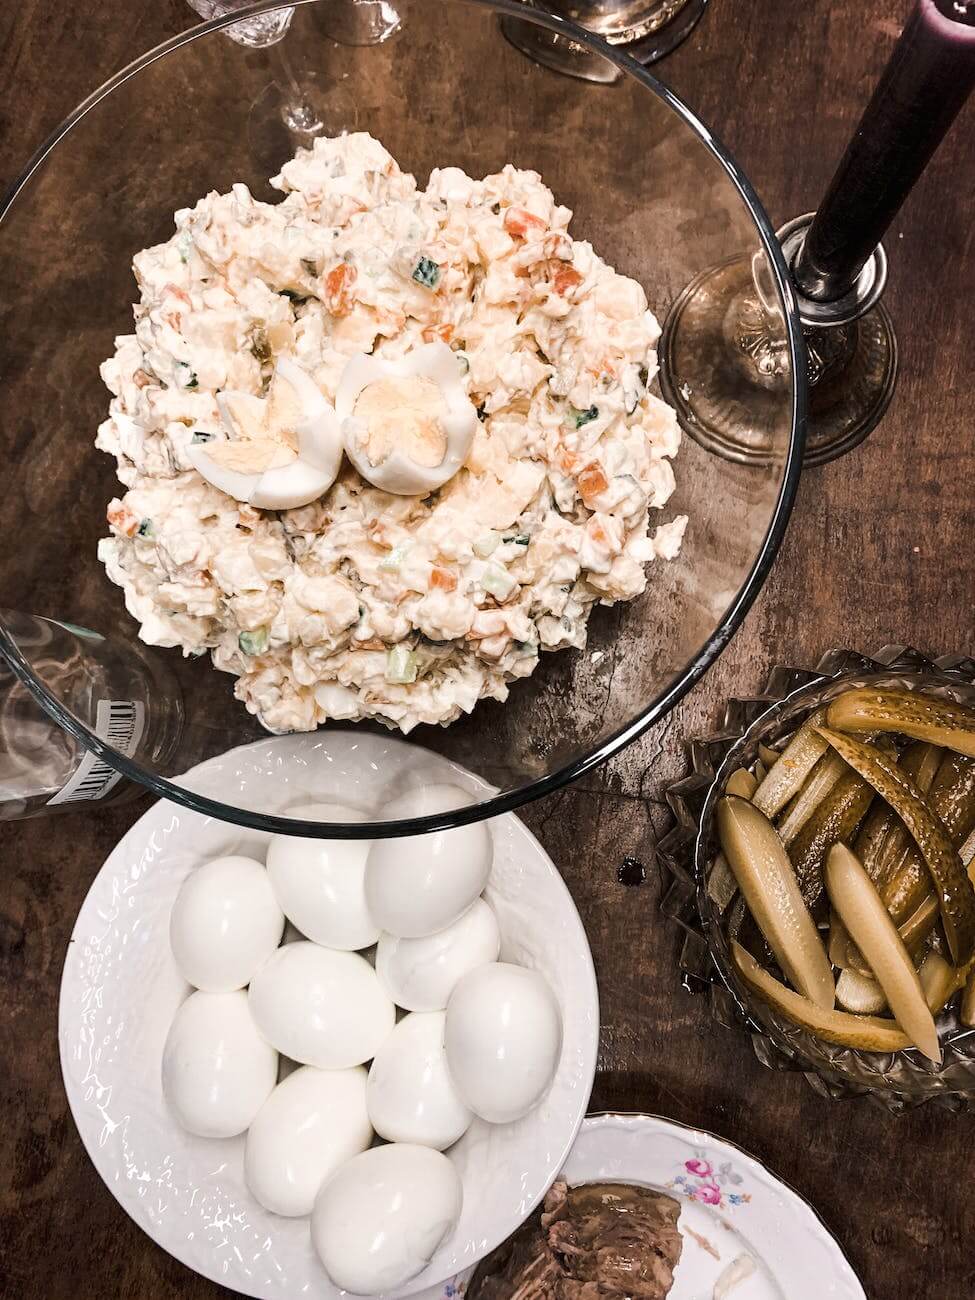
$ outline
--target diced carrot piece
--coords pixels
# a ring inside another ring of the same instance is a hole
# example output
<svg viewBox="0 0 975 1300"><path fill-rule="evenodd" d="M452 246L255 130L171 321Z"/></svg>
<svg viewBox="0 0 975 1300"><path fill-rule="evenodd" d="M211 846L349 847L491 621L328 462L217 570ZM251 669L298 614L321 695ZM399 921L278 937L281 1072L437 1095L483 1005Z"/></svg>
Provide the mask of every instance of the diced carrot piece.
<svg viewBox="0 0 975 1300"><path fill-rule="evenodd" d="M437 325L430 325L425 327L422 332L422 338L424 342L429 343L438 340L449 343L453 337L454 327L451 323Z"/></svg>
<svg viewBox="0 0 975 1300"><path fill-rule="evenodd" d="M564 263L559 263L553 275L552 284L555 293L564 297L568 291L582 282L583 277L575 268Z"/></svg>
<svg viewBox="0 0 975 1300"><path fill-rule="evenodd" d="M594 365L586 367L586 372L597 378L601 375L606 375L613 378L617 378L617 373L615 365L609 358L604 357Z"/></svg>
<svg viewBox="0 0 975 1300"><path fill-rule="evenodd" d="M547 229L546 223L540 218L523 208L511 207L506 210L504 218L504 228L509 235L523 239L527 237L529 231L543 231Z"/></svg>
<svg viewBox="0 0 975 1300"><path fill-rule="evenodd" d="M454 573L446 569L439 567L434 567L431 573L430 584L431 588L435 588L448 592L455 590L457 586L457 578Z"/></svg>
<svg viewBox="0 0 975 1300"><path fill-rule="evenodd" d="M590 500L601 494L608 486L608 481L601 465L597 462L593 462L580 473L577 481L583 501L588 505Z"/></svg>
<svg viewBox="0 0 975 1300"><path fill-rule="evenodd" d="M355 296L354 286L357 276L356 268L348 263L342 262L330 270L325 278L325 287L324 304L332 316L347 316L354 306Z"/></svg>
<svg viewBox="0 0 975 1300"><path fill-rule="evenodd" d="M169 281L163 288L163 293L172 295L176 297L186 305L192 307L192 302L188 294L178 286Z"/></svg>
<svg viewBox="0 0 975 1300"><path fill-rule="evenodd" d="M129 508L120 502L113 502L107 510L107 520L110 526L125 537L133 537L139 528L139 519L133 514Z"/></svg>

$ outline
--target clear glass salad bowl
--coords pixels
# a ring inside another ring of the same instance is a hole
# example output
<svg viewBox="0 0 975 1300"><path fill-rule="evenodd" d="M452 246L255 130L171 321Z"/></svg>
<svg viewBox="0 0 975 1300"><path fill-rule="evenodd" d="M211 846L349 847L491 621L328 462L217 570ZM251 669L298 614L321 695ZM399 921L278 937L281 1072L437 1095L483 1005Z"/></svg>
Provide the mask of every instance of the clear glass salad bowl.
<svg viewBox="0 0 975 1300"><path fill-rule="evenodd" d="M288 819L204 797L180 785L179 777L194 765L267 734L233 696L233 679L175 650L138 646L138 659L181 697L153 705L182 715L178 741L126 753L96 733L95 691L64 690L50 664L19 641L11 621L0 621L0 649L17 675L72 739L157 794L232 822L295 834L359 837L424 831L500 813L573 781L617 752L669 711L725 647L764 581L786 526L801 468L804 402L802 343L786 271L768 220L750 184L712 134L676 96L635 63L565 21L505 0L413 0L401 30L386 44L350 47L328 37L328 11L346 0L299 0L285 41L332 88L330 132L369 131L423 184L431 167L457 165L477 178L511 164L536 171L574 215L572 229L617 270L640 281L659 320L696 274L728 258L762 262L774 294L767 344L779 358L758 414L774 452L766 464L731 464L686 438L675 464L678 488L660 521L685 513L691 518L679 559L655 562L643 597L593 612L587 649L543 654L533 677L513 683L507 703L484 701L448 728L419 726L410 738L475 773L497 791L469 807L405 821L351 824ZM300 144L277 118L254 113L270 78L268 55L225 38L229 17L190 30L136 60L79 106L36 154L0 206L0 266L6 291L0 309L5 395L0 444L17 533L0 546L0 607L61 620L102 634L120 653L137 646L137 627L95 555L108 501L118 492L113 460L92 445L109 399L98 373L118 334L131 332L132 254L171 235L174 210L243 180L262 201L278 198L266 181ZM613 85L593 86L537 66L505 42L497 20L507 14L569 36L615 63L623 74ZM328 744L328 727L308 736L308 744ZM709 359L700 357L700 383L708 383Z"/></svg>

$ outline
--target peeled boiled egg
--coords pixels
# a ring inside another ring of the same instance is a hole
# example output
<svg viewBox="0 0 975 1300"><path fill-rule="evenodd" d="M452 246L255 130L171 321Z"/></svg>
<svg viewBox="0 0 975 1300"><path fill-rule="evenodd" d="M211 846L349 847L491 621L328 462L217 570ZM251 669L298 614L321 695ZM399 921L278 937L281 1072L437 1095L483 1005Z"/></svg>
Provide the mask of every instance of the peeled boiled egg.
<svg viewBox="0 0 975 1300"><path fill-rule="evenodd" d="M289 358L280 357L266 398L238 392L222 392L217 401L225 424L235 436L230 440L193 442L185 449L192 466L213 486L239 501L264 509L282 510L306 505L320 497L332 485L338 473L343 453L341 428L334 410L309 374Z"/></svg>
<svg viewBox="0 0 975 1300"><path fill-rule="evenodd" d="M336 394L336 413L341 421L346 453L363 478L384 491L405 495L424 495L441 487L460 469L468 457L478 423L476 411L467 395L461 360L445 343L438 341L415 347L399 360L388 360L374 355L358 354L345 367Z"/></svg>
<svg viewBox="0 0 975 1300"><path fill-rule="evenodd" d="M390 1141L414 1143L442 1151L461 1137L473 1120L473 1114L460 1098L448 1072L444 1049L444 1012L411 1013L400 1021L378 1051L369 1071L366 1095L369 1117L376 1133Z"/></svg>
<svg viewBox="0 0 975 1300"><path fill-rule="evenodd" d="M199 1137L226 1138L243 1132L252 1122L275 1086L278 1068L278 1054L259 1033L248 1007L248 996L243 990L226 993L195 992L180 1006L170 1028L163 1053L162 1080L164 1093L182 1127Z"/></svg>
<svg viewBox="0 0 975 1300"><path fill-rule="evenodd" d="M252 980L249 991L251 1012L261 1033L277 1050L296 1061L327 1070L347 1068L370 1061L395 1024L395 1008L368 962L356 953L329 950L309 941L298 941L278 949Z"/></svg>
<svg viewBox="0 0 975 1300"><path fill-rule="evenodd" d="M365 870L365 896L369 913L380 928L398 937L415 938L434 934L455 922L475 901L489 879L493 855L491 835L485 824L481 822L437 832L376 841L370 848ZM384 810L387 819L404 819L450 810L473 802L469 794L458 787L444 784L411 791L390 802Z"/></svg>
<svg viewBox="0 0 975 1300"><path fill-rule="evenodd" d="M187 875L179 891L170 916L170 945L177 965L184 978L197 988L210 992L228 992L243 988L280 943L285 921L265 868L255 860L235 855L212 860Z"/></svg>
<svg viewBox="0 0 975 1300"><path fill-rule="evenodd" d="M271 1093L248 1130L245 1152L245 1178L250 1191L267 1210L283 1216L310 1216L317 1193L324 1180L344 1162L368 1148L374 1136L366 1108L366 1072L362 1067L325 1071L304 1065L285 1078Z"/></svg>
<svg viewBox="0 0 975 1300"><path fill-rule="evenodd" d="M539 1103L551 1083L561 1054L562 1026L560 1007L549 985L539 973L506 962L481 966L462 977L451 994L445 1018L445 1049L450 1074L462 1099L480 1117L492 1123L506 1123L521 1118Z"/></svg>
<svg viewBox="0 0 975 1300"><path fill-rule="evenodd" d="M364 873L370 842L299 838L277 834L268 846L267 871L277 899L287 918L309 939L330 948L353 951L375 944L380 932L367 910L364 889ZM311 819L352 822L367 820L361 811L342 805L314 804L288 810L290 815Z"/></svg>
<svg viewBox="0 0 975 1300"><path fill-rule="evenodd" d="M334 1286L364 1296L392 1291L420 1273L457 1224L464 1198L460 1179L450 1159L428 1147L399 1143L374 1148L352 1158L324 1183L316 1200L311 1222L312 1243Z"/></svg>
<svg viewBox="0 0 975 1300"><path fill-rule="evenodd" d="M376 971L383 986L398 1006L410 1011L439 1011L445 1008L453 987L464 974L480 965L496 961L500 951L500 934L497 920L490 906L482 899L478 899L459 919L441 931L425 937L407 939L384 933L380 936L376 954Z"/></svg>

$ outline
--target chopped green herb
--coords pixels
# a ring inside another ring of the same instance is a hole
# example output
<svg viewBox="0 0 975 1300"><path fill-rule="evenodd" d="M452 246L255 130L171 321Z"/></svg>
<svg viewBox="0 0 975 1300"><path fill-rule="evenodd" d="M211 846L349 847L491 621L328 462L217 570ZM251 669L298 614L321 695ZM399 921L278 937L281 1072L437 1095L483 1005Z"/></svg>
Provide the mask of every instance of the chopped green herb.
<svg viewBox="0 0 975 1300"><path fill-rule="evenodd" d="M242 653L249 655L260 655L268 649L269 637L267 626L262 626L255 630L241 632L238 637L238 646Z"/></svg>
<svg viewBox="0 0 975 1300"><path fill-rule="evenodd" d="M576 430L597 419L599 415L599 409L594 405L585 410L580 410L569 404L565 422Z"/></svg>
<svg viewBox="0 0 975 1300"><path fill-rule="evenodd" d="M194 444L208 443L214 440L216 436L213 432L198 430L192 435L191 442Z"/></svg>
<svg viewBox="0 0 975 1300"><path fill-rule="evenodd" d="M137 530L137 536L144 538L151 538L155 536L151 518L143 518L140 523Z"/></svg>
<svg viewBox="0 0 975 1300"><path fill-rule="evenodd" d="M522 547L528 547L530 543L530 538L528 534L517 534L505 538L505 542Z"/></svg>
<svg viewBox="0 0 975 1300"><path fill-rule="evenodd" d="M398 684L409 684L415 682L417 675L417 664L415 654L405 646L397 646L388 651L385 675L387 681Z"/></svg>
<svg viewBox="0 0 975 1300"><path fill-rule="evenodd" d="M188 262L192 246L192 240L188 232L183 231L179 237L176 244L179 254L181 262L185 264Z"/></svg>
<svg viewBox="0 0 975 1300"><path fill-rule="evenodd" d="M438 263L424 255L420 255L412 272L412 279L422 286L432 291L437 289L441 275L441 269Z"/></svg>
<svg viewBox="0 0 975 1300"><path fill-rule="evenodd" d="M195 389L198 385L198 377L187 362L178 362L177 367L179 380L183 387L189 389ZM183 378L184 372L188 377Z"/></svg>

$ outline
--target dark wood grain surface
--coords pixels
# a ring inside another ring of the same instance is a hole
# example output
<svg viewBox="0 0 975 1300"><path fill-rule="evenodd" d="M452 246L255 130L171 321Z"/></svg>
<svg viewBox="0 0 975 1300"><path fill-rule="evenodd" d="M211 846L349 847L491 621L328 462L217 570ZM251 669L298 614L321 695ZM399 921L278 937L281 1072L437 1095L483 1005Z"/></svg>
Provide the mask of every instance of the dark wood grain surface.
<svg viewBox="0 0 975 1300"><path fill-rule="evenodd" d="M864 1102L826 1103L798 1076L763 1070L743 1036L715 1027L703 1002L680 991L675 968L677 936L658 913L658 885L652 866L642 888L621 886L616 871L627 854L651 865L654 829L662 825L661 789L683 768L683 738L713 722L725 697L757 688L773 661L811 665L827 647L849 643L865 651L895 640L929 650L974 649L973 574L972 308L975 286L971 209L975 115L968 109L893 227L889 306L899 327L903 366L895 403L880 430L845 460L805 475L788 538L762 595L723 658L679 709L586 786L534 805L523 814L566 875L588 930L599 973L602 1007L601 1054L593 1107L650 1110L728 1137L754 1153L813 1203L848 1252L872 1300L960 1300L975 1295L975 1119L924 1110L896 1119ZM14 1297L210 1297L221 1293L163 1253L125 1216L95 1174L74 1131L58 1069L56 1021L59 977L72 924L92 877L121 834L147 804L0 827L0 1115L0 1293ZM660 66L660 73L723 137L751 177L776 223L813 207L909 7L908 0L715 0L688 44ZM6 183L46 133L101 80L144 49L190 24L192 14L179 0L105 0L90 6L51 0L0 4L0 182ZM0 497L0 537L17 521L17 501Z"/></svg>

